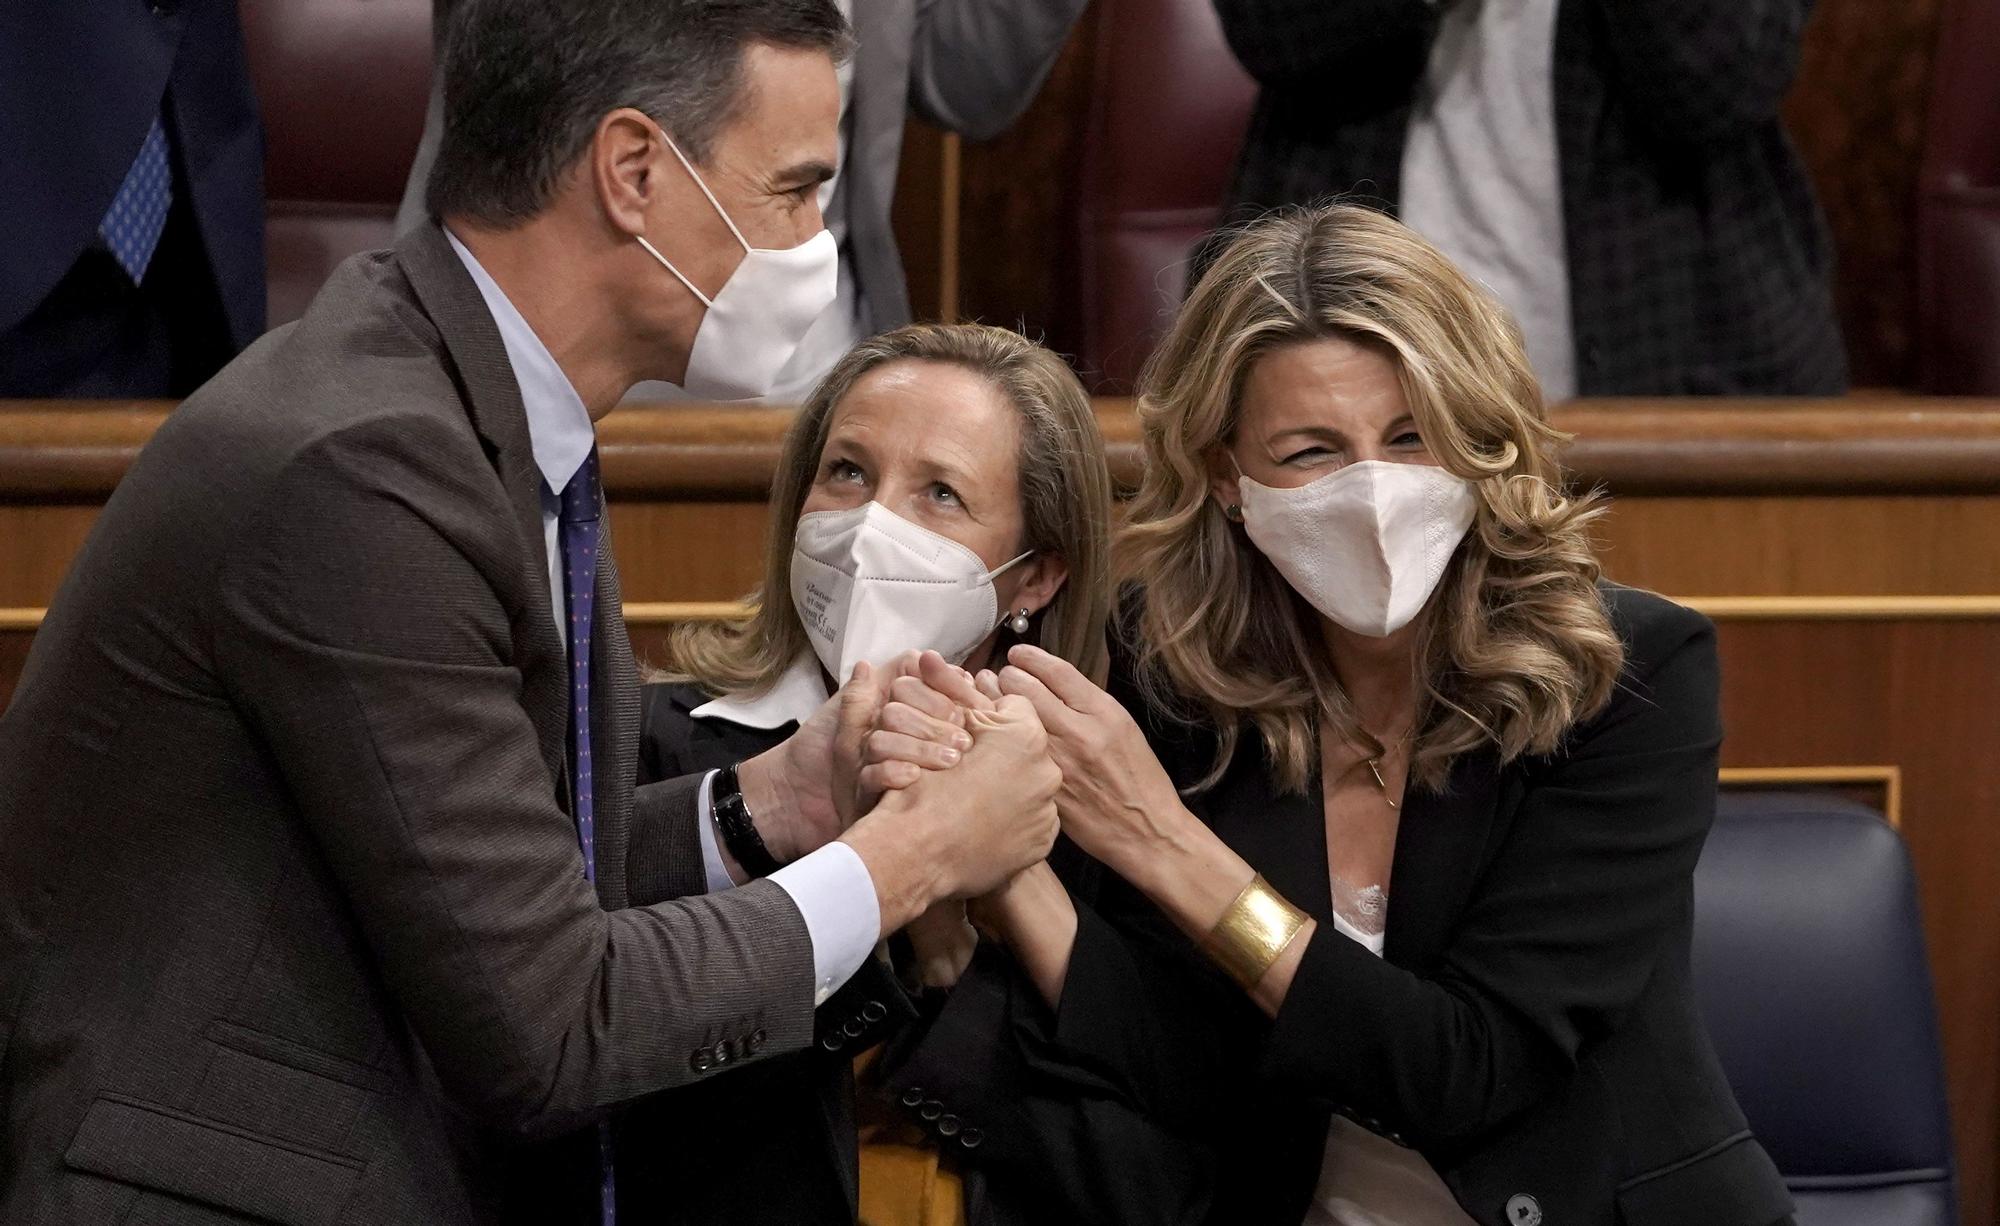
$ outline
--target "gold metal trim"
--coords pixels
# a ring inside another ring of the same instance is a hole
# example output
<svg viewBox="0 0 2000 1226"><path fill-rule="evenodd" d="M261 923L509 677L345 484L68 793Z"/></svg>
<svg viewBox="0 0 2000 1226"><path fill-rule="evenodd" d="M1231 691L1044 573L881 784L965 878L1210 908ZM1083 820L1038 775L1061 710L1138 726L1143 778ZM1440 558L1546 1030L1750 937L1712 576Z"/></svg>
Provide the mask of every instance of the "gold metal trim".
<svg viewBox="0 0 2000 1226"><path fill-rule="evenodd" d="M1768 786L1861 785L1878 786L1882 789L1885 815L1892 829L1901 830L1902 806L1902 770L1897 764L1872 765L1780 766L1756 767L1725 767L1718 772L1721 786Z"/></svg>
<svg viewBox="0 0 2000 1226"><path fill-rule="evenodd" d="M627 625L656 626L702 621L745 620L753 611L751 607L740 602L643 602L626 604L623 608Z"/></svg>
<svg viewBox="0 0 2000 1226"><path fill-rule="evenodd" d="M1964 620L2000 619L2000 595L1944 596L1895 596L1855 597L1831 596L1705 596L1676 598L1681 602L1719 621ZM742 619L749 615L749 608L739 602L630 602L624 607L627 623L647 626L706 620ZM0 608L0 632L38 629L46 611L38 607Z"/></svg>
<svg viewBox="0 0 2000 1226"><path fill-rule="evenodd" d="M1741 621L1774 620L1957 620L2000 618L2000 595L1923 596L1905 595L1875 596L1706 596L1676 597L1677 601L1718 620Z"/></svg>

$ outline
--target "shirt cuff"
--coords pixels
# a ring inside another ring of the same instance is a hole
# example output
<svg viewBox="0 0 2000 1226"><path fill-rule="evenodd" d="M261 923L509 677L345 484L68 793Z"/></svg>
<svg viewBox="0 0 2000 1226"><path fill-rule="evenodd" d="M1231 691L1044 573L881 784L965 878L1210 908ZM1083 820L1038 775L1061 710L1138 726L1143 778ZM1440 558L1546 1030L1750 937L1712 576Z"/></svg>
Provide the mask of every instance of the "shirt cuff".
<svg viewBox="0 0 2000 1226"><path fill-rule="evenodd" d="M799 909L812 944L815 978L814 1007L824 1003L858 970L873 951L880 935L880 912L872 877L859 855L847 844L835 840L772 873L768 879L784 889Z"/></svg>
<svg viewBox="0 0 2000 1226"><path fill-rule="evenodd" d="M714 821L713 794L714 781L719 771L710 771L703 779L698 792L697 805L698 835L705 872L707 893L719 893L734 888L735 884L722 857Z"/></svg>

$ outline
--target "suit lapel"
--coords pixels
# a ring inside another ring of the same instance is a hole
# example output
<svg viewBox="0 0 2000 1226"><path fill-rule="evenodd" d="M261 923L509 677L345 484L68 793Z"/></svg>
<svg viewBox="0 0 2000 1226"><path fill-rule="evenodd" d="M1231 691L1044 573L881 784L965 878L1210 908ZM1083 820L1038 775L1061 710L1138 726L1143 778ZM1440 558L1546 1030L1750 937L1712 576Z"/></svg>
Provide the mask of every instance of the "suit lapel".
<svg viewBox="0 0 2000 1226"><path fill-rule="evenodd" d="M1210 821L1220 836L1252 865L1279 893L1323 924L1331 924L1332 913L1321 789L1316 780L1302 793L1280 792L1272 780L1261 740L1246 726L1244 746L1237 753L1230 769L1235 778L1197 799L1198 804L1211 794L1231 797L1228 806L1200 815Z"/></svg>
<svg viewBox="0 0 2000 1226"><path fill-rule="evenodd" d="M1475 881L1498 798L1498 770L1493 751L1483 749L1460 757L1453 765L1445 789L1438 791L1411 789L1405 796L1393 859L1385 948L1386 960L1405 969L1423 970L1441 953Z"/></svg>
<svg viewBox="0 0 2000 1226"><path fill-rule="evenodd" d="M396 244L395 254L425 312L439 332L473 426L485 446L506 491L530 568L525 580L530 598L515 627L524 704L535 726L544 762L559 796L567 797L567 703L566 648L552 617L540 494L540 475L534 461L525 412L504 344L477 288L440 228L433 222L419 227Z"/></svg>

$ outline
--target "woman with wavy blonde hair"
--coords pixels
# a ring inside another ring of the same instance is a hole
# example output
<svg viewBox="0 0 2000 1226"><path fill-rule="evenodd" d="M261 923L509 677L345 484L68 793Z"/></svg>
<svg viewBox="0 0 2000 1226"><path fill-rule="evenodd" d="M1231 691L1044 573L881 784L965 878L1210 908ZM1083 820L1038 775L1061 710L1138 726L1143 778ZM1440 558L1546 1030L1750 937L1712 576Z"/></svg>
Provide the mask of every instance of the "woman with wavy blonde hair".
<svg viewBox="0 0 2000 1226"><path fill-rule="evenodd" d="M1552 428L1514 326L1485 293L1396 220L1356 207L1332 206L1271 216L1242 230L1196 287L1144 376L1139 405L1147 464L1119 544L1130 596L1108 694L1062 661L1027 646L953 698L965 706L1021 694L1037 707L1066 780L1058 801L1065 833L1107 873L1069 875L1069 894L1041 868L1019 877L983 915L1038 991L1010 1029L1031 1036L1022 1096L1067 1076L1078 1098L1070 1151L1122 1154L1135 1175L1105 1174L1078 1218L1318 1226L1772 1224L1791 1212L1783 1182L1747 1128L1700 1027L1689 976L1691 874L1714 810L1719 725L1714 634L1705 618L1658 597L1601 582L1589 534L1598 500L1567 493ZM973 1054L938 1051L910 1075L941 1097L977 1098L950 1070Z"/></svg>

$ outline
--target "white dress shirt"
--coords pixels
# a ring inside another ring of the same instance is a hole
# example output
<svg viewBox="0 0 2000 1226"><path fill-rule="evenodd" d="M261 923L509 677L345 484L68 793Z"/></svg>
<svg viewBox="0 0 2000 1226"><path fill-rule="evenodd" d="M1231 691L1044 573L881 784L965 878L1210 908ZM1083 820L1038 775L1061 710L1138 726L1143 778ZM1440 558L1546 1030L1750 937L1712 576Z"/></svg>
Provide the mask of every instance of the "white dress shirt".
<svg viewBox="0 0 2000 1226"><path fill-rule="evenodd" d="M540 338L470 251L447 229L445 234L479 290L496 324L521 394L534 456L543 478L542 516L551 595L551 615L567 648L566 596L559 539L560 493L580 469L595 444L594 425L577 392ZM862 860L849 846L835 840L777 871L769 879L785 890L799 909L813 948L816 1005L823 1002L860 967L880 937L880 914L872 878ZM712 827L711 776L702 783L697 818L709 892L732 888ZM827 696L820 683L820 702Z"/></svg>
<svg viewBox="0 0 2000 1226"><path fill-rule="evenodd" d="M858 868L867 887L864 899L838 881L820 879L846 871L844 864L814 862L815 853L782 867L770 878L776 882L795 872L811 878L813 893L824 898L828 907L856 906L854 913L828 917L828 936L841 942L837 951L838 979L822 968L815 983L818 1000L822 1003L873 950L880 936L880 916L871 881L858 856L850 850L846 859ZM767 690L726 695L693 709L692 718L722 720L752 729L771 730L808 720L831 696L818 660L810 651L803 653ZM700 828L711 891L731 885L716 848L712 791L715 771L704 779L699 797ZM819 933L815 933L816 969L818 965ZM837 841L826 846L847 848Z"/></svg>
<svg viewBox="0 0 2000 1226"><path fill-rule="evenodd" d="M1515 316L1546 399L1555 403L1576 394L1576 365L1554 99L1554 41L1558 0L1456 0L1444 12L1408 129L1402 163L1401 218L1492 293Z"/></svg>

